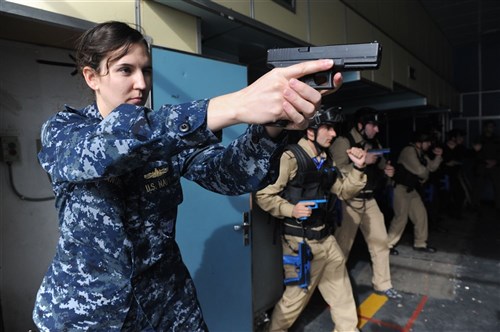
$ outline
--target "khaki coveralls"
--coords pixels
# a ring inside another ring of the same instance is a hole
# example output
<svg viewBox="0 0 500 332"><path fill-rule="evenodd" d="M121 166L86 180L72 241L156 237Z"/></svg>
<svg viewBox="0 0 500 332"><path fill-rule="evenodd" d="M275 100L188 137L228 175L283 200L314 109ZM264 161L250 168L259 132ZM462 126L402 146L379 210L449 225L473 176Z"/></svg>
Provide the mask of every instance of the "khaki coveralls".
<svg viewBox="0 0 500 332"><path fill-rule="evenodd" d="M270 331L286 331L296 320L307 304L317 286L329 306L332 319L335 324L335 331L357 331L356 327L358 322L356 307L349 278L346 269L344 256L335 239L331 234L320 240L306 240L310 247L313 254L310 273L310 283L306 291L297 285L287 285L281 299L275 306L271 318ZM278 219L291 218L294 205L279 196L282 191L292 179L296 176L298 168L297 161L291 152L285 152L282 156L280 162L280 175L275 183L256 193L256 202L263 209ZM361 172L355 169L344 178L337 180L332 187L331 192L344 199L353 197L366 185L366 176ZM284 235L291 248L298 249L298 243L304 239L295 236ZM304 138L299 141L299 145L303 148L311 158L315 155ZM285 264L285 278L296 277L297 273L293 267ZM286 242L282 241L283 255L297 255L289 247Z"/></svg>
<svg viewBox="0 0 500 332"><path fill-rule="evenodd" d="M403 233L409 217L414 225L414 247L419 248L424 248L427 246L428 232L428 219L427 212L421 197L417 190L413 190L402 184L396 184L394 191L394 200L393 202L394 216L391 222L388 235L390 248L396 246ZM413 145L409 145L402 150L398 159L398 163L403 165L408 171L420 178L422 184L428 179L429 173L437 170L442 160L442 156L437 156L432 160L426 156L427 163L426 167L420 162L419 157L422 152Z"/></svg>
<svg viewBox="0 0 500 332"><path fill-rule="evenodd" d="M372 285L376 291L384 291L392 287L390 269L388 237L383 214L374 198L358 198L356 197L342 202L342 225L335 230L335 237L347 260L355 239L359 227L367 244L371 259L373 272L372 281ZM334 161L337 167L344 173L350 172L353 167L345 151L351 147L349 139L345 137L337 137L334 142L331 148ZM364 139L354 127L350 132L356 143L363 143ZM382 169L384 169L386 162L383 156L380 156L381 159L377 165Z"/></svg>

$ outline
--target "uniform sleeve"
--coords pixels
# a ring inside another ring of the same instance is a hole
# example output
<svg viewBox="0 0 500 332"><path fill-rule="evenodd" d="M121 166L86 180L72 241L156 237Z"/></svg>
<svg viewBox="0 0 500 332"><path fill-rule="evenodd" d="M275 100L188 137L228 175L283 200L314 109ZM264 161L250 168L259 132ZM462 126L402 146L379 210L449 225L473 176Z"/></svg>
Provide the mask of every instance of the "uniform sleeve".
<svg viewBox="0 0 500 332"><path fill-rule="evenodd" d="M113 111L104 119L92 118L76 111L68 110L57 114L42 126L42 149L39 155L40 164L50 175L53 181L81 182L122 175L142 166L150 158L166 159L190 148L208 145L218 141L206 125L206 116L207 100L203 100L184 104L164 106L157 111L153 111L147 108L128 104L121 105Z"/></svg>
<svg viewBox="0 0 500 332"><path fill-rule="evenodd" d="M355 197L365 186L367 181L367 177L362 170L361 172L353 167L346 176L342 177L338 177L331 189L331 192L339 198L343 200L347 200Z"/></svg>
<svg viewBox="0 0 500 332"><path fill-rule="evenodd" d="M213 144L202 149L188 150L181 154L182 164L182 173L185 178L192 181L211 191L227 195L237 195L256 191L275 181L278 176L280 161L280 157L287 142L287 137L286 133L275 139L270 138L263 126L253 125L248 127L245 133L225 147L220 144Z"/></svg>
<svg viewBox="0 0 500 332"><path fill-rule="evenodd" d="M350 143L348 139L344 137L337 137L330 148L330 152L332 156L334 163L339 170L346 176L353 168L352 164L348 156L347 151L350 147Z"/></svg>
<svg viewBox="0 0 500 332"><path fill-rule="evenodd" d="M429 170L426 166L422 165L418 158L415 148L411 146L407 146L402 150L398 159L398 163L402 164L407 170L413 174L418 176L422 180L427 180L429 174Z"/></svg>
<svg viewBox="0 0 500 332"><path fill-rule="evenodd" d="M274 183L259 191L255 194L256 202L260 208L274 216L274 217L282 219L286 217L292 217L292 213L294 205L290 203L279 195L285 188L290 180L296 175L298 166L295 158L290 153L283 153L280 160L279 176Z"/></svg>
<svg viewBox="0 0 500 332"><path fill-rule="evenodd" d="M366 184L367 178L365 173L354 168L348 156L347 151L351 146L348 138L344 137L337 137L334 141L330 149L335 166L339 169L342 175L338 177L331 189L331 192L341 199L346 200L353 198L363 189Z"/></svg>
<svg viewBox="0 0 500 332"><path fill-rule="evenodd" d="M431 159L426 156L427 164L427 169L431 172L433 172L437 170L443 160L442 156L435 156L435 158L433 159Z"/></svg>

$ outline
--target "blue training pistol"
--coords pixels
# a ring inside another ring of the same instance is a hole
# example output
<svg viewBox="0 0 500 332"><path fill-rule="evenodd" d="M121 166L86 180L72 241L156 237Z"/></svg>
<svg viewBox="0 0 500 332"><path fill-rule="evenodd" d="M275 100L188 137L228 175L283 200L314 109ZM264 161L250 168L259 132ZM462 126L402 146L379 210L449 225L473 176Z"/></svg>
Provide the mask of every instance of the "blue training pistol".
<svg viewBox="0 0 500 332"><path fill-rule="evenodd" d="M307 202L311 202L315 204L313 205L307 206L311 209L317 209L319 206L319 204L327 203L327 199L325 198L321 199L319 199L303 200L299 201L299 203ZM308 218L306 217L300 217L302 218L298 218L298 220L305 220Z"/></svg>
<svg viewBox="0 0 500 332"><path fill-rule="evenodd" d="M299 243L298 250L298 255L283 255L283 265L293 265L297 273L297 277L285 278L284 283L286 285L297 285L306 290L310 282L310 263L313 257L311 250L307 243L303 241Z"/></svg>
<svg viewBox="0 0 500 332"><path fill-rule="evenodd" d="M390 153L390 148L382 148L380 149L371 149L367 150L367 153L375 154L376 155L381 155Z"/></svg>

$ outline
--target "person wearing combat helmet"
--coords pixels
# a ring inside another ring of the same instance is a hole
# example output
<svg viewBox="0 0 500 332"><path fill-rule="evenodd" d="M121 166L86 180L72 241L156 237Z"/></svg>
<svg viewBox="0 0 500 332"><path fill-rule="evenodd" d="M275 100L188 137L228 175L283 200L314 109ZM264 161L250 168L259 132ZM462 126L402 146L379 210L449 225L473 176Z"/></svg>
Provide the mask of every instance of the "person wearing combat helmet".
<svg viewBox="0 0 500 332"><path fill-rule="evenodd" d="M353 126L345 136L337 138L330 148L336 165L342 172L347 173L354 167L346 152L350 147L358 147L367 150L366 167L367 184L360 193L353 198L342 202L342 221L341 226L336 228L335 237L347 260L355 239L359 228L367 244L371 259L373 272L372 283L375 292L382 294L391 299L401 299L402 295L393 288L391 281L388 238L384 217L377 203L376 196L387 185L389 180L394 174L394 167L386 161L381 151L382 147L376 136L379 131L379 115L375 109L364 107L355 112Z"/></svg>
<svg viewBox="0 0 500 332"><path fill-rule="evenodd" d="M350 281L346 269L344 256L332 234L332 220L334 203L337 198L346 199L354 197L366 184L364 172L366 154L364 150L355 147L346 151L355 166L344 178L336 169L328 150L337 134L338 125L344 120L339 108L328 108L319 112L312 118L304 136L294 145L289 145L281 157L279 177L275 183L256 193L256 202L265 211L271 214L280 223L283 253L284 257L305 255L305 262L310 263L310 268L298 272L307 274L299 278L295 267L289 264L284 264L285 288L283 296L274 307L270 324L270 331L285 331L293 324L305 307L317 286L329 306L332 319L335 324L335 331L357 331L358 319Z"/></svg>
<svg viewBox="0 0 500 332"><path fill-rule="evenodd" d="M388 243L393 252L397 253L396 246L400 240L409 219L413 223L414 227L413 249L420 252L431 253L435 253L436 249L428 244L428 214L422 199L423 193L423 184L428 180L430 173L436 171L439 167L442 161L442 148L438 147L433 147L432 152L436 156L432 159L427 155L431 146L432 136L428 133L424 131L417 131L413 133L412 142L401 151L398 158L394 178L394 199L393 204L394 216L390 224L388 235Z"/></svg>

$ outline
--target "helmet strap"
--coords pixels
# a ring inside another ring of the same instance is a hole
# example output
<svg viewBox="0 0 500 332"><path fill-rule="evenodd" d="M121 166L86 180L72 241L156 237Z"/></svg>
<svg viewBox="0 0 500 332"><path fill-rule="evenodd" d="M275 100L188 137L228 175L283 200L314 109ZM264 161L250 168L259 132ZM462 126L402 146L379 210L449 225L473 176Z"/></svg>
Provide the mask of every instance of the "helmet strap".
<svg viewBox="0 0 500 332"><path fill-rule="evenodd" d="M361 131L357 125L356 128L356 129L361 136L362 136L365 141L368 140L368 139L365 133L365 128L366 124L363 122L362 121L362 126Z"/></svg>
<svg viewBox="0 0 500 332"><path fill-rule="evenodd" d="M317 154L315 157L319 156L320 155L324 152L326 153L327 150L328 149L320 145L317 141L317 129L314 129L314 140L312 141L314 146L315 146Z"/></svg>

